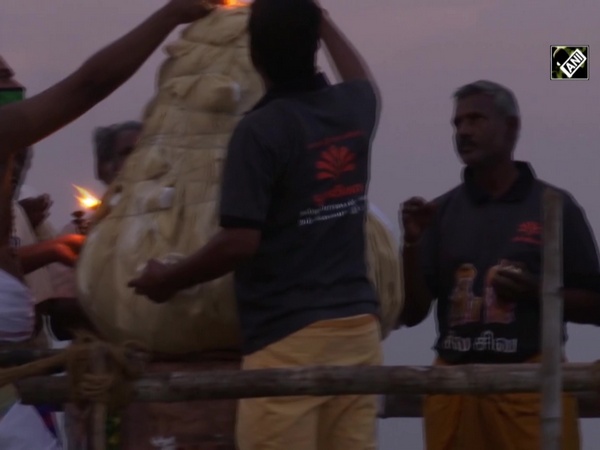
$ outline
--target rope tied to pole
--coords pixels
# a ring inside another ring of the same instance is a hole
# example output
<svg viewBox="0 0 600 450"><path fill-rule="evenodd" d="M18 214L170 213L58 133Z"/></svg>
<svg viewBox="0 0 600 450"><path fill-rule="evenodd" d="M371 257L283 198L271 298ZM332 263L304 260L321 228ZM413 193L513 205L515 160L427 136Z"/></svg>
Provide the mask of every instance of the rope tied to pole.
<svg viewBox="0 0 600 450"><path fill-rule="evenodd" d="M149 359L146 349L137 342L126 342L120 345L115 345L101 340L89 332L77 331L76 337L68 347L58 354L15 367L0 369L0 387L13 383L24 378L46 375L51 371L65 368L69 386L69 399L76 404L98 403L105 404L110 412L123 410L134 397L133 382L142 376L145 364ZM98 354L102 354L105 361L105 370L98 374L94 369L94 359Z"/></svg>

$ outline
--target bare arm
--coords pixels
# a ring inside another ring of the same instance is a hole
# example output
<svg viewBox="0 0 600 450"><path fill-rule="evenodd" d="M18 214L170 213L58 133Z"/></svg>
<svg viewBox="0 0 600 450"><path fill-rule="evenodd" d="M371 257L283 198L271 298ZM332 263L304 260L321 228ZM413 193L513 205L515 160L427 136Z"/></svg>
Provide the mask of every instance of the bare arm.
<svg viewBox="0 0 600 450"><path fill-rule="evenodd" d="M21 267L24 273L27 274L46 266L56 261L57 258L55 249L50 241L40 243L18 248L16 252L21 264Z"/></svg>
<svg viewBox="0 0 600 450"><path fill-rule="evenodd" d="M70 267L74 266L78 258L78 255L85 240L84 236L76 234L68 234L57 238L18 248L16 253L21 265L22 269L25 274L32 272L40 268L56 262Z"/></svg>
<svg viewBox="0 0 600 450"><path fill-rule="evenodd" d="M240 229L223 229L212 238L204 247L181 263L172 267L168 274L168 280L176 290L180 290L219 278L233 271L240 263L254 255L258 248L260 241L260 231Z"/></svg>
<svg viewBox="0 0 600 450"><path fill-rule="evenodd" d="M155 301L160 303L168 300L179 291L203 283L219 278L235 270L242 263L253 256L259 247L261 232L253 229L231 229L227 228L220 231L201 249L178 264L166 266L156 261L150 261L141 276L129 282L128 286L134 288L137 294L144 295Z"/></svg>
<svg viewBox="0 0 600 450"><path fill-rule="evenodd" d="M399 320L401 324L411 327L419 324L426 319L429 314L433 302L433 298L427 286L420 259L420 249L419 245L405 245L403 249L403 258L404 262L403 266L404 278L405 302L404 308Z"/></svg>
<svg viewBox="0 0 600 450"><path fill-rule="evenodd" d="M29 99L0 108L0 157L5 158L10 151L29 146L49 135L77 118L101 101L132 76L177 25L198 19L210 13L205 3L197 0L173 0L153 14L135 29L94 55L76 71L58 84Z"/></svg>
<svg viewBox="0 0 600 450"><path fill-rule="evenodd" d="M324 9L321 30L321 38L330 56L334 66L343 81L364 80L369 80L375 89L375 81L367 65L358 52L331 19Z"/></svg>
<svg viewBox="0 0 600 450"><path fill-rule="evenodd" d="M427 285L423 261L421 260L423 253L421 246L424 235L431 225L437 206L433 203L427 203L423 198L413 197L402 204L399 216L399 224L404 230L403 263L405 302L404 308L399 320L400 324L410 327L420 324L428 316L433 300L433 296Z"/></svg>

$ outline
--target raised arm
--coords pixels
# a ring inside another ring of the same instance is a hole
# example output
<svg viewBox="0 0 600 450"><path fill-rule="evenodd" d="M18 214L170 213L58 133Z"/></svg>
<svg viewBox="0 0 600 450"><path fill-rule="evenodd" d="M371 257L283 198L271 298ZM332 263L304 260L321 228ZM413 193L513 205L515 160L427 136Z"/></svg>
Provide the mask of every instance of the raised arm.
<svg viewBox="0 0 600 450"><path fill-rule="evenodd" d="M131 77L177 25L194 21L209 14L217 0L171 0L167 4L153 14L133 30L90 58L76 71L62 81L37 95L23 101L0 108L0 158L5 159L14 150L29 146L61 128L82 115L106 97Z"/></svg>
<svg viewBox="0 0 600 450"><path fill-rule="evenodd" d="M330 17L326 10L322 10L321 38L337 72L343 81L366 80L370 81L375 89L375 81L367 65L358 52L340 30Z"/></svg>
<svg viewBox="0 0 600 450"><path fill-rule="evenodd" d="M400 318L400 325L411 327L417 325L427 318L434 299L427 284L423 261L424 252L422 248L423 237L430 225L435 211L435 205L427 202L420 198L411 198L402 205L401 214L399 218L404 231L404 242L402 251L405 298L404 308ZM432 261L427 261L427 265L431 265Z"/></svg>

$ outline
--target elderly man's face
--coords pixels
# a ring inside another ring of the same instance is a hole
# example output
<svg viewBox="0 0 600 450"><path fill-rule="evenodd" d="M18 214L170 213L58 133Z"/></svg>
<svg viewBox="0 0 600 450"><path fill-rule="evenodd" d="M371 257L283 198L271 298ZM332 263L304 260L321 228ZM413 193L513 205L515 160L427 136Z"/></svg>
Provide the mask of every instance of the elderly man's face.
<svg viewBox="0 0 600 450"><path fill-rule="evenodd" d="M98 163L98 170L99 178L108 186L117 176L120 172L127 158L133 150L140 136L141 131L132 129L120 132L116 138L112 154L114 159L102 161Z"/></svg>
<svg viewBox="0 0 600 450"><path fill-rule="evenodd" d="M140 130L126 130L121 132L116 139L114 153L115 157L114 166L114 176L116 177L120 172L127 158L133 151L139 139L141 132Z"/></svg>

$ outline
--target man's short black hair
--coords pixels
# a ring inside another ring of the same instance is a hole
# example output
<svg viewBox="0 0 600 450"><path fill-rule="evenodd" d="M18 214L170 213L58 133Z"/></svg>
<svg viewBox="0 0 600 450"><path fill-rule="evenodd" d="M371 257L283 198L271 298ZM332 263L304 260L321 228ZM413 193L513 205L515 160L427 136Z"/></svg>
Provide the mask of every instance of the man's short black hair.
<svg viewBox="0 0 600 450"><path fill-rule="evenodd" d="M251 14L249 22L249 29L252 58L256 67L274 83L283 82L315 74L316 53L319 48L321 16L321 8L312 0L255 0L251 7Z"/></svg>

